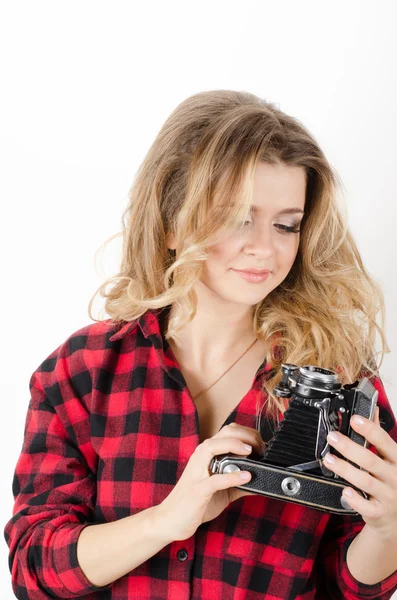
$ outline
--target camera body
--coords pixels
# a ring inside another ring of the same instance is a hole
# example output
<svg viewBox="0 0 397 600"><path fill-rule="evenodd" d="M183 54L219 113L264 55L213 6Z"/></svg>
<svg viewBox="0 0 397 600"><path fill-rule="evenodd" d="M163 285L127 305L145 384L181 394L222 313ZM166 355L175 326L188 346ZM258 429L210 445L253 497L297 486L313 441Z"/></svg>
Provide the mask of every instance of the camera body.
<svg viewBox="0 0 397 600"><path fill-rule="evenodd" d="M327 435L332 431L339 431L363 447L367 447L367 440L352 429L350 425L350 418L357 414L373 421L378 396L378 392L367 378L343 386L334 371L314 366L299 366L288 363L282 365L282 380L274 392L278 396L290 399L289 405L283 416L279 427L274 433L260 460L229 454L214 457L210 464L211 473L223 473L240 470L250 471L251 477L250 482L236 487L282 500L306 505L316 509L335 514L357 514L348 504L342 495L343 489L347 484L367 499L367 494L344 480L326 467L324 457L329 452L341 456L335 449L328 444Z"/></svg>

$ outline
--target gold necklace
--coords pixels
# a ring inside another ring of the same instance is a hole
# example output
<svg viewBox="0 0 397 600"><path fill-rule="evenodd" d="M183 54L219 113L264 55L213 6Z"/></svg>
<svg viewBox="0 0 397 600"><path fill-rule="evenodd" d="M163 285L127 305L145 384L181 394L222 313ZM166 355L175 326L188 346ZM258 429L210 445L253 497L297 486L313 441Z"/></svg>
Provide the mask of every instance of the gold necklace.
<svg viewBox="0 0 397 600"><path fill-rule="evenodd" d="M213 383L210 386L203 390L193 397L193 400L195 400L210 389L211 388L225 375L229 372L234 365L243 357L258 340L258 338L256 338L250 345L230 367Z"/></svg>

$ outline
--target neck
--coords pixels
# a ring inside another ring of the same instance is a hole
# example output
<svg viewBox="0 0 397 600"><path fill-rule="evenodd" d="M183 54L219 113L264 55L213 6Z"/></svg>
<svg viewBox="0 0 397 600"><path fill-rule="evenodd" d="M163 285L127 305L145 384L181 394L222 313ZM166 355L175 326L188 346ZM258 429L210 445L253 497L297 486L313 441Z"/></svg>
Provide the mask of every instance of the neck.
<svg viewBox="0 0 397 600"><path fill-rule="evenodd" d="M199 300L194 318L180 331L178 339L169 339L171 346L177 356L183 356L186 365L190 365L193 371L206 372L213 370L214 364L228 364L239 356L256 339L252 318L252 307L228 304L220 309L216 309L214 304L202 303ZM176 311L172 305L167 320L172 318ZM259 346L258 342L254 347Z"/></svg>

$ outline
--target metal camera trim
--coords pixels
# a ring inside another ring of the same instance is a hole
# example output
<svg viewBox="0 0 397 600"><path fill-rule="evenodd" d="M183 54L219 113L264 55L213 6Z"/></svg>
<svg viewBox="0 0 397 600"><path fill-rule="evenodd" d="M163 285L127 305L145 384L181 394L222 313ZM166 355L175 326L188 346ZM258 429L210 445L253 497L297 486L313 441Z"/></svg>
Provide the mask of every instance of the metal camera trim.
<svg viewBox="0 0 397 600"><path fill-rule="evenodd" d="M328 369L323 368L310 365L299 367L299 371L303 376L313 380L318 380L324 383L331 383L338 382L338 375L334 372ZM327 373L322 373L319 371L327 371ZM314 371L309 369L319 369Z"/></svg>
<svg viewBox="0 0 397 600"><path fill-rule="evenodd" d="M295 496L299 493L301 486L300 482L294 477L290 476L282 480L281 485L281 487L284 493L289 496ZM287 487L291 485L292 483L293 488Z"/></svg>

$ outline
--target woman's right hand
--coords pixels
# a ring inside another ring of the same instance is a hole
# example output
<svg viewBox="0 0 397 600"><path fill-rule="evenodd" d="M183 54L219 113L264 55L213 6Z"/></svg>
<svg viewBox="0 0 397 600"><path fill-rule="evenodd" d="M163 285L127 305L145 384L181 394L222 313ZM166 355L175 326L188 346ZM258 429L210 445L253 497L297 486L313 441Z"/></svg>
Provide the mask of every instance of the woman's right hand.
<svg viewBox="0 0 397 600"><path fill-rule="evenodd" d="M170 537L173 541L184 540L192 536L200 525L215 518L227 507L229 503L243 496L254 494L234 487L247 483L252 476L248 473L247 479L241 479L241 471L232 473L210 474L209 467L212 458L217 455L232 453L247 456L253 451L262 457L263 451L263 443L258 430L232 423L225 426L212 437L199 444L191 456L179 480L168 496L157 506L162 528L166 527L170 533ZM252 450L244 448L244 444L252 445Z"/></svg>

